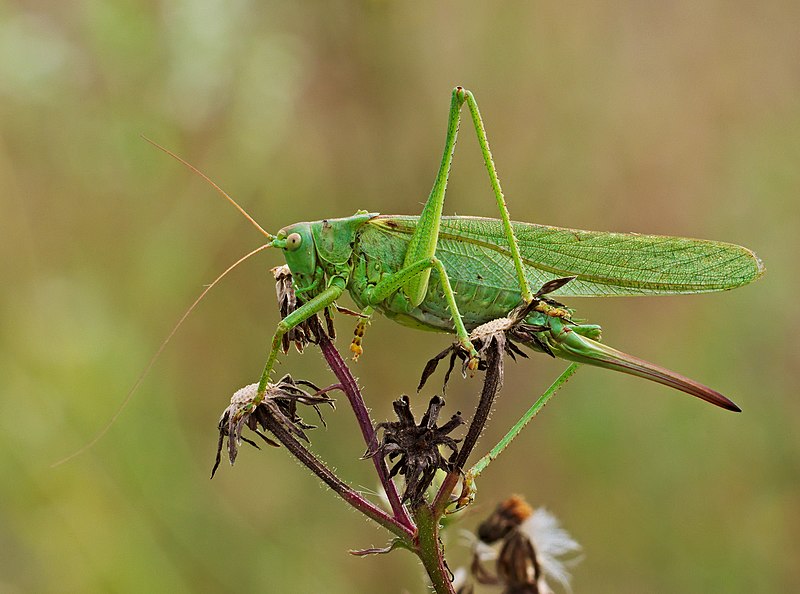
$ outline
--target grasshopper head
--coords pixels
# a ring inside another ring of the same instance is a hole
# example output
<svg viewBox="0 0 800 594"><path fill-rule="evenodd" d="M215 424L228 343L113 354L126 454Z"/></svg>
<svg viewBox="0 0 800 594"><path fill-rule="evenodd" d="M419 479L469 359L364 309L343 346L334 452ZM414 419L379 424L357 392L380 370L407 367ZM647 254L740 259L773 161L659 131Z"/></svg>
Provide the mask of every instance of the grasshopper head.
<svg viewBox="0 0 800 594"><path fill-rule="evenodd" d="M316 273L316 251L310 223L303 222L290 225L280 230L272 243L273 247L278 247L284 251L286 262L290 269L297 288L306 288L313 285Z"/></svg>
<svg viewBox="0 0 800 594"><path fill-rule="evenodd" d="M286 262L292 273L297 290L317 288L326 270L330 273L342 274L342 267L347 264L351 257L358 230L369 220L378 214L359 211L350 217L298 223L282 228L270 244L284 250Z"/></svg>

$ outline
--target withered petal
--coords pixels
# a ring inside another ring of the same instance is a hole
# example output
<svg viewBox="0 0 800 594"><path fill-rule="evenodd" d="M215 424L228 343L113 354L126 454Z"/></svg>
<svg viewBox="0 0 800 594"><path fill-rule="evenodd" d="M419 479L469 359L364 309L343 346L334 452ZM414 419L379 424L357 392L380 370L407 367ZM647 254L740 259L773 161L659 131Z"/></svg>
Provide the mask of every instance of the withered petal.
<svg viewBox="0 0 800 594"><path fill-rule="evenodd" d="M430 360L427 363L423 370L421 378L417 388L418 393L424 386L429 378L435 371L440 361L452 351L452 346L450 346L439 353Z"/></svg>

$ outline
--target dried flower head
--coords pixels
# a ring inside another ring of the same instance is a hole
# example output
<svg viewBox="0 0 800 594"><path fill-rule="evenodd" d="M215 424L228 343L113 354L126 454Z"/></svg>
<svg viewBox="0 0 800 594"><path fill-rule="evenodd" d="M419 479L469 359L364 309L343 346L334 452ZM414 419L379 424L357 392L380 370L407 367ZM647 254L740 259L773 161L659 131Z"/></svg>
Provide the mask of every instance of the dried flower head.
<svg viewBox="0 0 800 594"><path fill-rule="evenodd" d="M512 496L497 506L491 516L477 528L478 537L473 546L472 575L479 584L501 584L505 586L504 594L551 594L552 590L547 582L548 578L560 583L568 591L570 578L562 557L580 552L580 545L564 530L559 526L557 519L543 508L534 511L520 496ZM489 561L494 561L496 574L487 569L484 564ZM499 542L499 552L487 546Z"/></svg>
<svg viewBox="0 0 800 594"><path fill-rule="evenodd" d="M302 304L302 300L298 299L295 292L291 271L287 265L281 265L271 269L276 282L276 292L281 318L285 318L296 310ZM320 330L318 317L314 315L291 329L282 336L282 350L285 355L288 351L290 345L293 341L297 351L302 352L309 343L315 344ZM329 334L334 337L333 327L329 312L325 309L325 316L328 323Z"/></svg>
<svg viewBox="0 0 800 594"><path fill-rule="evenodd" d="M478 526L477 533L478 538L483 542L488 544L492 544L508 535L509 532L519 526L528 518L533 514L533 510L521 496L514 495L499 504L489 518L488 518Z"/></svg>
<svg viewBox="0 0 800 594"><path fill-rule="evenodd" d="M521 305L510 312L507 316L492 320L475 328L470 334L470 339L480 356L478 369L484 371L488 369L488 355L490 351L508 354L514 361L518 355L524 358L529 357L516 343L529 345L550 355L555 356L545 341L540 338L539 333L546 331L548 327L524 322L533 310L541 311L546 310L553 314L568 320L570 313L564 305L544 296L556 290L576 277L567 277L552 280L544 284L530 303ZM462 376L467 375L470 356L460 343L456 342L432 358L425 366L417 390L421 390L429 378L436 370L440 361L449 355L449 365L444 378L443 387L444 391L454 368L456 359L462 360ZM498 372L500 385L498 389L502 388L503 368L502 357L500 357Z"/></svg>
<svg viewBox="0 0 800 594"><path fill-rule="evenodd" d="M399 458L390 471L390 477L400 474L405 477L405 489L402 500L409 500L414 504L421 502L425 492L432 482L437 470L449 471L453 468L452 463L458 451L457 445L460 440L454 439L448 435L464 422L459 412L453 415L449 421L440 427L437 426L438 417L445 403L441 397L435 396L430 400L428 408L418 425L411 410L408 396L404 395L392 403L399 421L378 423L376 429L383 429L383 437L376 451L368 452L364 457L370 457L377 453L393 462ZM441 454L440 445L451 449L451 455L448 460Z"/></svg>
<svg viewBox="0 0 800 594"><path fill-rule="evenodd" d="M252 384L237 391L233 396L230 404L223 413L218 424L219 438L215 462L212 472L213 477L221 461L221 454L224 438L228 438L228 454L231 465L235 462L239 446L242 441L258 448L258 444L242 436L243 428L248 427L269 445L279 447L278 443L266 436L261 430L267 430L269 418L275 420L295 436L308 441L305 431L317 427L303 421L297 412L298 404L310 406L315 410L320 421L325 425L319 406L328 405L334 408L334 402L326 393L341 387L337 384L322 390L310 382L302 380L295 380L288 374L274 384L269 384L264 399L255 404L259 384ZM309 388L314 392L306 391L302 386Z"/></svg>

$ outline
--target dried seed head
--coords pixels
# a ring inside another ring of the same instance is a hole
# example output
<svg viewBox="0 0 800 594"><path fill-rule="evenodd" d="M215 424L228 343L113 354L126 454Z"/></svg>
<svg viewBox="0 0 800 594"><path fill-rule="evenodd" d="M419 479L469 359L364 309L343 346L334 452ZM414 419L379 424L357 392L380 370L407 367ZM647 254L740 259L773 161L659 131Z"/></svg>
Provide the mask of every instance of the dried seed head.
<svg viewBox="0 0 800 594"><path fill-rule="evenodd" d="M479 539L488 544L493 544L498 540L506 536L510 531L519 526L529 517L533 514L532 508L526 503L522 497L514 495L499 504L489 518L479 525L477 532Z"/></svg>
<svg viewBox="0 0 800 594"><path fill-rule="evenodd" d="M474 341L479 340L485 341L489 339L494 335L506 332L511 329L516 322L517 321L509 317L502 317L490 321L475 328L470 334L470 339Z"/></svg>
<svg viewBox="0 0 800 594"><path fill-rule="evenodd" d="M295 436L308 441L305 431L317 427L303 421L297 412L298 404L309 406L315 410L320 421L325 424L319 406L324 404L334 408L334 402L326 393L341 387L337 385L322 389L304 380L294 380L290 375L286 375L275 384L268 384L263 400L258 398L258 384L252 384L237 391L233 396L230 404L223 413L218 424L219 434L218 447L214 466L212 470L212 479L220 463L222 447L226 436L228 441L228 456L232 466L235 461L241 441L258 448L256 443L242 436L242 432L245 427L249 428L268 444L276 447L280 445L261 432L267 428L268 416L277 421ZM309 388L314 392L305 391L302 386Z"/></svg>
<svg viewBox="0 0 800 594"><path fill-rule="evenodd" d="M411 410L408 396L404 395L392 404L399 421L379 423L376 429L383 429L383 438L375 451L366 453L364 457L370 457L376 454L386 457L392 462L399 458L390 471L390 478L398 474L405 476L405 489L402 500L410 500L413 505L422 501L425 492L432 482L437 470L450 471L458 451L457 446L458 440L449 437L449 433L465 422L458 412L450 420L439 428L437 425L438 417L446 402L437 395L430 400L429 406L418 425ZM441 454L440 445L451 449L451 455L448 460Z"/></svg>
<svg viewBox="0 0 800 594"><path fill-rule="evenodd" d="M581 550L580 544L565 530L560 525L558 519L544 508L539 508L520 526L519 531L524 534L535 546L537 559L543 577L558 582L564 589L569 590L571 577L568 568L581 560L578 554Z"/></svg>
<svg viewBox="0 0 800 594"><path fill-rule="evenodd" d="M562 557L580 552L580 546L567 532L560 527L556 518L544 509L533 511L521 497L514 496L500 504L489 518L478 527L478 539L473 546L473 558L471 572L476 582L484 584L501 584L505 586L504 594L552 594L547 578L558 582L568 591L570 577ZM484 566L487 561L494 561L496 574ZM499 543L499 550L488 547L489 543ZM497 551L493 556L488 551Z"/></svg>
<svg viewBox="0 0 800 594"><path fill-rule="evenodd" d="M541 570L533 544L525 535L518 531L512 531L503 541L496 564L499 581L506 585L505 594L520 593L543 594L550 591L545 585Z"/></svg>

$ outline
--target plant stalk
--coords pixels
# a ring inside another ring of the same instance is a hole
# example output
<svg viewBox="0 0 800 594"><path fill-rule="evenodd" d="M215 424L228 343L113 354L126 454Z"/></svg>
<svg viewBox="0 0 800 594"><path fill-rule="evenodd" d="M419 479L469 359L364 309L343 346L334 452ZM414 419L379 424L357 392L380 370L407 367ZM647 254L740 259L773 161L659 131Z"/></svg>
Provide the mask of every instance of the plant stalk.
<svg viewBox="0 0 800 594"><path fill-rule="evenodd" d="M431 506L423 503L413 510L414 518L417 528L416 546L415 551L422 562L436 594L456 594L450 578L450 572L444 560L444 550L439 535L439 517Z"/></svg>
<svg viewBox="0 0 800 594"><path fill-rule="evenodd" d="M324 332L319 335L318 344L329 366L340 382L353 410L366 444L368 452L374 452L371 458L388 499L396 521L410 531L414 531L414 525L401 501L394 483L389 476L388 468L383 458L378 451L378 443L374 426L356 381L329 337Z"/></svg>
<svg viewBox="0 0 800 594"><path fill-rule="evenodd" d="M447 474L436 496L432 507L434 515L438 519L444 512L450 497L460 478L463 469L482 432L490 414L496 396L502 384L503 377L502 362L503 352L499 348L489 348L487 355L487 365L480 399L473 416L466 436L460 449L452 471Z"/></svg>
<svg viewBox="0 0 800 594"><path fill-rule="evenodd" d="M281 422L271 415L267 415L265 421L267 430L295 457L349 504L362 513L401 538L408 538L414 535L408 528L363 497L340 479L293 436L284 426Z"/></svg>

